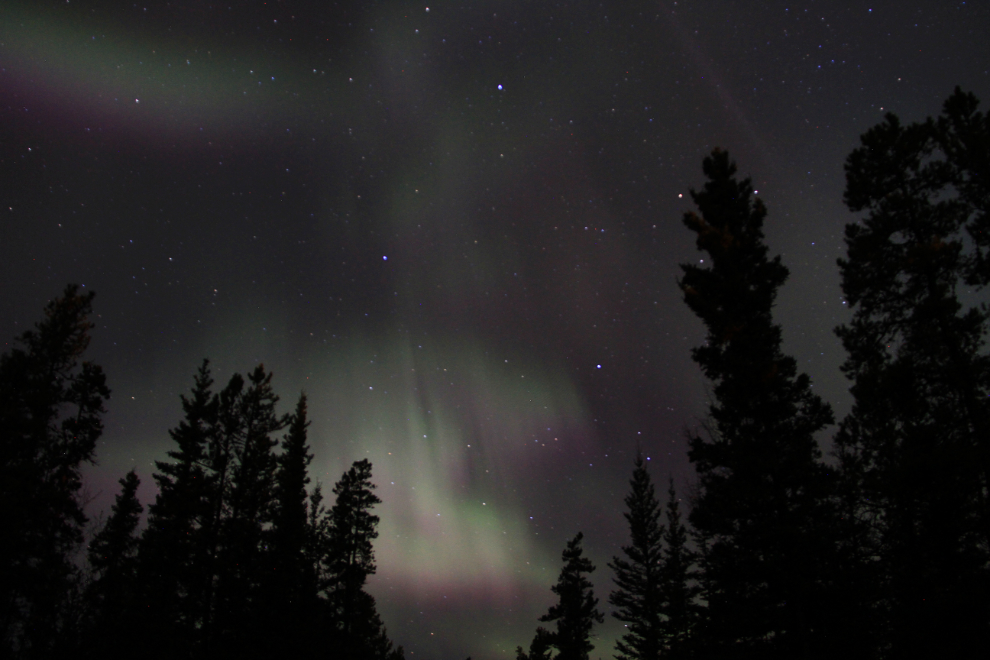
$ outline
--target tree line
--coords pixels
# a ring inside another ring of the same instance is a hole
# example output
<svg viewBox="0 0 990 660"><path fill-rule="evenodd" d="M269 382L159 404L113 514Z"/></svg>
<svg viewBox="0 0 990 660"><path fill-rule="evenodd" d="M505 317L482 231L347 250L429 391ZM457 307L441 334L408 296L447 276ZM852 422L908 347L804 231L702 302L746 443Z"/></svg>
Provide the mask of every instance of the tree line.
<svg viewBox="0 0 990 660"><path fill-rule="evenodd" d="M706 417L688 439L697 481L684 522L672 480L662 506L642 456L637 457L625 502L630 541L608 565L613 572L612 613L626 628L613 653L616 660L704 659L988 657L990 644L990 360L985 347L990 308L974 301L990 280L990 117L978 111L978 100L956 88L938 117L904 126L892 113L866 133L846 161L845 204L861 218L845 226L846 258L839 260L842 289L853 316L836 330L849 356L841 368L851 382L852 411L840 422L827 460L817 440L835 416L783 346L771 309L789 271L764 243L766 209L725 151L716 149L703 163L705 187L690 194L698 210L684 215L707 265L684 264L679 284L686 303L707 327L706 341L691 354L713 387ZM378 517L369 461L356 461L333 488L334 504L327 508L319 485L309 489L306 398L301 396L292 415L278 415L270 374L261 366L216 391L206 361L182 401L183 420L169 432L174 445L153 475L159 491L139 534L138 475L127 473L110 514L87 547L88 580L72 555L83 541L80 465L93 459L108 391L101 368L81 360L89 340L92 296L70 286L12 351L0 357L0 512L10 533L0 547L0 629L5 657L267 657L328 651L347 660L400 660L364 582L375 570L373 547ZM587 575L595 570L578 534L565 546L555 597L527 649L516 648L517 660L588 660L595 624L605 621Z"/></svg>
<svg viewBox="0 0 990 660"><path fill-rule="evenodd" d="M685 531L672 485L664 519L641 457L637 462L626 502L631 541L611 563L615 588L608 599L627 631L614 649L616 660L654 660L658 658L759 659L990 657L990 359L985 346L990 308L975 301L990 279L990 116L978 111L978 99L956 88L937 118L904 126L893 113L867 132L846 161L845 205L863 216L845 227L846 258L839 260L842 290L853 317L835 330L848 354L841 371L851 380L852 410L838 425L830 460L825 460L816 436L835 420L830 406L813 392L810 379L783 350L781 329L771 318L776 294L789 275L779 256L770 259L762 229L767 210L725 151L716 149L702 164L707 183L691 196L698 209L683 218L707 264L684 264L679 284L687 306L706 324L706 342L691 352L713 389L702 428L689 434L689 456L698 476ZM566 565L554 590L560 600L540 621L557 621L556 630L538 629L528 652L517 649L518 660L587 660L592 623L602 621L589 583L576 576L595 569L579 556L580 534L563 554Z"/></svg>
<svg viewBox="0 0 990 660"><path fill-rule="evenodd" d="M270 375L261 364L245 377L237 373L217 392L206 360L199 368L190 393L181 397L183 418L169 433L173 444L165 460L156 461L153 477L159 489L142 532L137 531L143 508L136 495L140 480L133 470L123 477L111 513L86 547L85 571L74 560L86 520L80 496L82 463L93 460L108 391L102 369L81 359L89 341L92 295L70 286L45 309L44 319L19 339L21 346L0 357L0 513L9 526L0 550L0 629L3 635L2 657L22 658L246 658L299 657L332 649L335 656L347 660L402 660L402 646L394 648L364 582L376 570L372 545L379 520L371 511L378 502L369 460L356 461L333 487L334 503L327 508L320 484L309 490L306 396L301 395L292 414L278 415Z"/></svg>

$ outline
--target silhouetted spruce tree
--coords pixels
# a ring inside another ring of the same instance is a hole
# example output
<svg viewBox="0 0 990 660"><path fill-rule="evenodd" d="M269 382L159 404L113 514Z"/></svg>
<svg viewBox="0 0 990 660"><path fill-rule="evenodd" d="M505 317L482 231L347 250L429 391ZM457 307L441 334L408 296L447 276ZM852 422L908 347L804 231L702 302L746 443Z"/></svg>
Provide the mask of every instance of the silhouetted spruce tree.
<svg viewBox="0 0 990 660"><path fill-rule="evenodd" d="M584 576L595 571L595 565L583 555L582 542L583 534L579 532L567 545L562 554L564 564L557 582L551 589L558 597L558 602L551 606L546 614L538 619L545 623L555 623L555 630L551 631L539 628L531 646L530 660L549 657L548 650L551 646L558 651L553 660L588 660L589 654L594 648L590 638L594 623L603 623L604 615L597 609L598 599L594 597L592 583ZM521 647L517 649L517 657L523 653Z"/></svg>
<svg viewBox="0 0 990 660"><path fill-rule="evenodd" d="M315 574L318 593L325 595L326 590L330 584L329 571L329 558L330 516L323 502L322 484L318 482L309 494L307 506L306 538L304 550L307 566L311 566Z"/></svg>
<svg viewBox="0 0 990 660"><path fill-rule="evenodd" d="M238 448L244 443L245 433L241 405L245 382L240 374L234 373L216 398L216 414L209 432L204 466L207 476L206 502L209 513L204 521L201 531L204 554L204 568L208 577L203 597L203 607L200 631L204 652L210 656L224 648L222 638L229 619L237 615L233 612L225 611L217 604L225 597L218 593L222 586L227 589L231 583L229 567L223 566L226 559L223 555L228 545L227 526L230 515L230 495Z"/></svg>
<svg viewBox="0 0 990 660"><path fill-rule="evenodd" d="M638 454L630 484L631 490L624 500L628 511L623 514L630 528L631 544L621 548L625 558L615 557L608 565L615 573L613 580L617 589L610 594L609 601L615 608L613 616L626 624L626 632L616 646L618 652L615 657L619 660L657 660L664 648L664 620L661 614L667 595L664 591L663 576L663 537L665 530L660 521L660 505L656 498L654 488L642 456Z"/></svg>
<svg viewBox="0 0 990 660"><path fill-rule="evenodd" d="M138 537L136 533L143 508L136 495L140 480L133 469L119 481L122 488L116 498L109 518L90 543L87 554L89 565L93 573L92 581L87 590L87 629L83 638L83 652L86 657L123 658L134 652L136 628L133 613L138 604L136 593Z"/></svg>
<svg viewBox="0 0 990 660"><path fill-rule="evenodd" d="M264 600L265 571L268 566L265 554L266 528L271 524L275 500L276 455L272 452L277 442L272 436L285 427L289 419L276 413L278 398L271 386L272 375L259 365L248 375L247 386L227 402L221 395L220 410L222 433L229 434L228 443L233 449L233 462L228 464L227 491L219 494L223 499L215 564L216 588L212 613L212 629L209 643L212 650L222 649L233 657L256 651L269 636L268 603Z"/></svg>
<svg viewBox="0 0 990 660"><path fill-rule="evenodd" d="M387 629L377 610L376 602L373 596L362 590L357 595L352 620L351 639L358 640L358 644L350 647L356 650L355 657L363 658L369 660L402 660L404 656L404 650L402 646L394 647L392 642L388 636Z"/></svg>
<svg viewBox="0 0 990 660"><path fill-rule="evenodd" d="M307 412L306 397L303 393L299 399L288 430L281 443L281 454L277 459L278 467L275 479L275 500L269 537L269 577L266 585L271 635L279 640L279 653L301 652L307 644L305 637L309 628L315 624L314 610L319 589L314 564L307 555L308 529L307 494L306 487L310 480L306 471L313 457L307 442Z"/></svg>
<svg viewBox="0 0 990 660"><path fill-rule="evenodd" d="M768 259L762 228L767 209L754 195L749 180L736 181L736 168L726 152L716 149L702 164L708 180L701 192L690 192L701 213L685 213L684 224L697 234L697 248L709 254L702 264L682 265L684 275L679 284L689 308L707 325L706 343L691 352L713 386L714 399L709 408L710 424L705 433L691 437L689 456L699 475L699 491L690 515L700 548L702 599L707 603L705 625L699 636L712 656L733 657L749 656L797 658L828 654L830 641L842 631L830 623L832 603L825 587L832 565L824 532L831 529L830 486L814 435L832 421L831 408L812 392L809 376L797 373L795 360L781 352L781 332L771 314L777 290L789 274L778 258Z"/></svg>
<svg viewBox="0 0 990 660"><path fill-rule="evenodd" d="M208 594L212 578L209 544L209 533L213 525L215 480L204 466L208 463L207 449L213 438L217 423L219 400L213 392L208 360L204 360L195 377L190 396L181 395L184 419L168 433L177 446L166 453L170 461L155 461L156 471L153 476L159 491L149 510L148 524L139 541L138 577L140 602L138 627L142 644L138 650L148 657L187 657L197 646L208 608Z"/></svg>
<svg viewBox="0 0 990 660"><path fill-rule="evenodd" d="M80 293L78 286L71 285L47 305L41 322L18 338L18 347L0 357L0 514L4 527L0 551L0 655L7 657L49 657L67 622L67 598L78 586L78 570L71 557L79 546L86 517L79 497L81 464L93 461L96 442L102 432L103 403L110 396L101 367L80 361L89 343L93 324L88 320L94 293Z"/></svg>
<svg viewBox="0 0 990 660"><path fill-rule="evenodd" d="M852 212L866 211L861 221L846 226L847 259L839 260L843 289L854 317L836 331L850 355L842 369L853 382L854 406L835 439L848 501L872 557L873 579L868 585L880 618L880 647L883 658L990 656L990 502L990 365L985 344L988 327L988 308L971 300L990 280L990 263L985 252L990 244L990 116L977 112L977 99L956 89L938 119L904 126L892 113L861 137L861 145L847 158L845 202Z"/></svg>
<svg viewBox="0 0 990 660"><path fill-rule="evenodd" d="M663 648L662 657L669 658L691 657L693 644L692 638L697 630L699 607L696 601L700 588L694 583L693 564L693 553L686 547L688 531L681 521L678 500L672 476L669 482L667 503L665 507L665 524L663 534L662 562L660 575L661 589L664 595L660 610L664 618L663 631Z"/></svg>
<svg viewBox="0 0 990 660"><path fill-rule="evenodd" d="M372 542L377 536L378 516L371 514L371 509L382 501L374 494L375 485L371 482L371 463L366 459L354 462L332 489L337 498L324 521L315 521L317 532L322 531L326 536L316 540L317 547L325 551L321 562L322 588L325 609L332 633L332 641L340 657L345 660L396 660L404 654L401 646L393 650L384 626L377 612L374 598L363 589L368 576L376 572ZM311 509L315 511L319 506L319 499L311 500Z"/></svg>
<svg viewBox="0 0 990 660"><path fill-rule="evenodd" d="M553 636L551 632L542 627L538 627L529 648L529 653L525 652L520 645L516 647L516 660L551 660L553 643Z"/></svg>

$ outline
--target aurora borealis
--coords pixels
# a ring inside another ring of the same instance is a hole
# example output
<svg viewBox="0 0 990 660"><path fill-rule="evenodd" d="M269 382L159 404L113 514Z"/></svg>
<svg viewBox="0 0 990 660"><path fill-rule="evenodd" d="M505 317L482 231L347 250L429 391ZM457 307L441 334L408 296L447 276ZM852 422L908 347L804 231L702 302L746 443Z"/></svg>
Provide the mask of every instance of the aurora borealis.
<svg viewBox="0 0 990 660"><path fill-rule="evenodd" d="M703 340L702 326L679 299L677 264L699 258L680 219L701 176L700 161L715 145L728 149L769 209L767 241L792 272L776 308L786 346L841 418L848 406L840 345L830 331L845 318L835 263L843 248L842 164L862 133L890 110L909 122L935 113L956 84L990 103L985 39L990 9L980 2L785 3L653 2L243 2L224 6L191 0L134 4L65 0L5 3L0 10L1 319L5 343L28 327L69 281L96 291L97 326L89 357L105 368L113 392L96 466L89 473L93 515L111 501L117 478L136 465L143 499L153 498L152 463L163 456L197 365L209 356L218 383L263 361L288 412L301 389L309 394L314 475L329 489L351 460L370 458L381 498L377 574L370 583L391 636L414 659L507 658L529 638L548 602L565 540L582 530L604 611L611 581L605 564L625 541L622 501L637 445L649 456L655 482L672 474L687 499L692 475L682 439L706 405L705 385L688 352ZM593 653L607 658L619 625L608 618Z"/></svg>

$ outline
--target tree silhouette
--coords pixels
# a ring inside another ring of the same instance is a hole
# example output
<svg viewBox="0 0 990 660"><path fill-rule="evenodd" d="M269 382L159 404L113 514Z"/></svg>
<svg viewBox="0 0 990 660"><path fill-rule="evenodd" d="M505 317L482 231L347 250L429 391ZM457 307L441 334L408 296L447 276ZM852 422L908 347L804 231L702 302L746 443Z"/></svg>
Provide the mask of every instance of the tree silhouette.
<svg viewBox="0 0 990 660"><path fill-rule="evenodd" d="M541 626L537 628L535 635L530 645L528 653L524 651L521 646L517 646L516 651L516 656L517 660L551 660L554 636L551 632Z"/></svg>
<svg viewBox="0 0 990 660"><path fill-rule="evenodd" d="M678 499L672 476L669 481L663 536L662 565L660 575L661 589L664 595L660 610L665 619L663 626L663 658L687 657L691 654L692 638L697 629L699 609L695 599L701 589L693 582L694 575L692 571L693 555L686 547L688 531L681 521Z"/></svg>
<svg viewBox="0 0 990 660"><path fill-rule="evenodd" d="M149 654L246 654L263 648L268 638L261 624L273 603L264 599L268 563L265 547L274 504L275 456L272 451L276 442L271 436L288 423L274 411L278 400L271 387L271 375L259 364L246 380L235 373L220 394L214 394L207 360L198 371L191 396L181 398L185 417L170 434L178 447L167 453L171 461L156 461L159 494L149 510L149 525L142 537L139 553L142 623Z"/></svg>
<svg viewBox="0 0 990 660"><path fill-rule="evenodd" d="M224 388L217 394L215 415L209 428L204 467L207 475L205 482L205 500L209 513L203 522L201 533L207 579L203 596L201 635L206 653L213 653L216 647L224 647L223 637L236 638L236 634L225 630L232 612L222 610L217 604L229 594L220 591L232 588L231 572L225 562L224 554L230 545L228 537L231 493L238 451L243 446L246 436L241 408L245 382L240 374L234 373Z"/></svg>
<svg viewBox="0 0 990 660"><path fill-rule="evenodd" d="M829 572L828 553L823 552L821 524L829 525L829 482L814 435L832 421L831 408L812 392L809 376L797 373L795 360L781 352L781 329L772 321L773 300L789 274L778 258L768 259L762 228L767 209L754 195L749 180L736 181L736 168L726 152L716 149L702 164L708 180L701 192L690 192L701 213L685 213L684 224L697 234L697 248L709 254L703 265L685 264L679 284L689 308L707 325L706 342L691 353L713 385L714 400L709 407L710 422L703 434L691 436L689 457L697 469L700 489L690 516L701 551L703 600L707 603L705 629L702 636L711 653L737 657L752 653L803 657L824 651L835 630L827 623L832 616L821 591Z"/></svg>
<svg viewBox="0 0 990 660"><path fill-rule="evenodd" d="M265 554L266 530L271 523L273 513L276 459L273 449L277 442L272 436L286 426L289 418L276 414L277 397L271 386L272 374L265 371L263 365L259 365L248 375L247 386L228 399L220 397L220 418L227 440L225 445L231 447L233 461L227 464L229 471L228 489L219 493L223 500L215 562L216 580L215 600L212 615L213 627L210 645L218 644L233 654L245 653L265 643L269 604L264 600L265 569L268 564Z"/></svg>
<svg viewBox="0 0 990 660"><path fill-rule="evenodd" d="M582 542L583 534L579 532L567 545L562 555L564 564L557 582L551 589L558 597L558 601L550 607L547 613L539 618L540 622L555 623L555 631L549 631L539 627L530 648L530 654L526 656L521 647L517 647L517 658L527 657L533 660L549 658L550 647L557 649L555 660L588 660L588 655L594 647L590 640L591 631L595 622L600 623L604 622L604 615L597 610L598 599L594 597L592 583L584 576L595 571L595 565L583 555Z"/></svg>
<svg viewBox="0 0 990 660"><path fill-rule="evenodd" d="M366 458L353 463L351 467L334 486L335 502L323 522L315 521L318 530L326 534L317 544L325 553L322 558L322 586L330 625L333 632L333 642L340 657L350 660L373 658L377 660L396 660L403 656L402 646L394 649L378 613L374 598L363 589L368 576L376 572L372 542L378 536L377 527L379 517L371 513L372 508L382 502L374 493L375 486L371 481L372 464ZM319 507L319 499L313 499L311 513Z"/></svg>
<svg viewBox="0 0 990 660"><path fill-rule="evenodd" d="M637 660L687 656L691 637L697 625L698 607L695 601L699 588L692 583L692 555L686 548L687 530L682 523L672 477L668 489L668 501L665 508L666 525L661 524L661 509L643 457L638 454L630 483L631 491L624 500L629 511L623 514L629 524L632 544L621 547L626 559L616 557L609 565L615 572L614 582L618 588L610 595L609 602L618 609L612 615L626 624L627 631L617 643L617 660Z"/></svg>
<svg viewBox="0 0 990 660"><path fill-rule="evenodd" d="M304 547L304 554L307 566L311 567L316 579L317 591L324 594L330 583L329 568L329 558L330 516L323 502L324 498L322 484L317 483L309 494L307 505L306 537Z"/></svg>
<svg viewBox="0 0 990 660"><path fill-rule="evenodd" d="M185 418L169 434L177 447L167 452L168 461L156 461L154 478L159 491L149 510L148 524L140 539L138 569L141 605L140 610L142 650L155 656L189 655L197 642L208 611L208 595L212 581L209 545L214 523L213 501L216 483L208 469L208 448L213 439L217 423L219 400L213 392L208 360L204 360L197 372L191 393L180 397Z"/></svg>
<svg viewBox="0 0 990 660"><path fill-rule="evenodd" d="M615 572L614 582L617 589L610 594L609 601L615 608L613 616L626 624L627 631L617 643L617 660L657 660L664 648L664 621L662 614L666 597L663 581L663 538L665 530L660 521L660 505L656 498L654 488L642 456L637 456L629 493L624 500L628 510L623 514L629 526L631 539L630 545L621 548L625 558L615 557L608 566Z"/></svg>
<svg viewBox="0 0 990 660"><path fill-rule="evenodd" d="M861 145L847 158L845 202L852 212L866 211L861 221L846 226L847 259L839 260L843 290L853 314L852 321L836 330L849 354L842 371L853 381L854 406L835 439L850 511L859 525L859 538L868 549L874 574L864 591L872 596L881 620L877 625L886 656L990 654L990 506L987 495L990 482L990 362L984 344L990 316L985 305L963 304L990 281L987 256L990 188L990 116L977 112L978 100L956 88L938 119L903 126L892 113L861 137Z"/></svg>
<svg viewBox="0 0 990 660"><path fill-rule="evenodd" d="M111 509L111 515L89 545L87 554L90 565L97 574L93 584L106 598L132 581L136 574L136 557L138 540L135 534L141 513L145 510L135 495L141 481L133 469L118 481L122 488Z"/></svg>
<svg viewBox="0 0 990 660"><path fill-rule="evenodd" d="M378 519L370 510L381 501L374 493L369 460L356 461L334 487L335 504L327 511L319 484L309 492L306 396L301 396L293 415L279 415L271 375L259 364L246 378L234 373L224 389L215 394L208 360L198 368L190 394L181 396L183 418L169 433L174 445L156 465L153 477L158 490L143 533L136 534L143 508L136 495L140 481L134 469L123 477L108 519L95 533L86 551L90 578L76 562L86 518L79 495L82 463L94 459L95 443L102 430L103 403L109 395L101 368L80 360L89 342L92 293L82 294L73 285L46 307L44 320L19 338L19 346L0 357L0 511L7 525L0 549L0 657L21 659L58 657L239 658L295 657L328 649L349 660L402 660L403 648L394 647L365 583L375 569L373 547ZM275 436L288 425L277 455Z"/></svg>
<svg viewBox="0 0 990 660"><path fill-rule="evenodd" d="M367 577L376 571L372 543L377 536L378 516L372 514L371 509L382 501L373 493L375 486L371 482L371 463L365 459L354 463L332 490L337 499L330 511L329 549L330 557L328 594L341 629L345 636L350 635L354 623L352 618L357 602L358 594L363 590Z"/></svg>
<svg viewBox="0 0 990 660"><path fill-rule="evenodd" d="M132 614L137 605L136 592L138 537L136 533L140 516L144 509L136 495L140 480L133 469L119 481L122 489L116 498L109 518L90 543L87 552L89 564L94 573L93 580L87 591L88 629L83 641L86 653L92 657L109 658L122 658L134 644L135 624Z"/></svg>
<svg viewBox="0 0 990 660"><path fill-rule="evenodd" d="M47 657L66 624L66 594L76 587L78 572L71 556L82 540L82 529L87 519L79 497L81 464L93 461L95 445L102 432L103 403L110 396L101 367L80 361L89 343L92 324L89 320L94 293L80 293L78 286L71 285L47 305L41 322L18 338L18 347L0 357L0 516L4 521L4 539L0 546L0 655L11 655L16 651L23 657Z"/></svg>
<svg viewBox="0 0 990 660"><path fill-rule="evenodd" d="M306 396L301 395L281 445L282 453L277 459L272 524L269 534L269 553L270 577L266 584L270 626L282 642L278 648L281 653L301 652L307 643L305 639L307 629L315 623L314 610L319 589L314 563L307 554L308 533L307 526L307 485L310 480L306 472L312 458L307 441L308 426Z"/></svg>

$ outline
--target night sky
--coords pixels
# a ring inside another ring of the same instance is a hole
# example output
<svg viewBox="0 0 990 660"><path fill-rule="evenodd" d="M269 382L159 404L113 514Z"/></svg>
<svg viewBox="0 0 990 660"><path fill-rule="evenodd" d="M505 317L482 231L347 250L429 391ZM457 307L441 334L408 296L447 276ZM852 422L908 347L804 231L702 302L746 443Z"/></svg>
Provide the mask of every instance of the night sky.
<svg viewBox="0 0 990 660"><path fill-rule="evenodd" d="M792 271L775 308L786 346L841 418L850 406L834 327L846 319L835 261L843 252L843 159L889 110L909 123L937 113L956 84L990 103L990 8L986 2L562 2L536 1L418 2L123 2L8 0L0 8L0 341L7 343L39 319L45 303L73 281L97 292L91 359L105 368L113 394L87 488L94 515L111 503L119 476L136 465L144 501L154 498L153 460L163 458L197 365L209 356L218 385L263 361L288 413L302 390L310 397L312 476L329 489L353 460L369 457L382 500L377 574L369 583L392 637L413 660L509 659L516 645L526 646L550 602L565 541L581 530L597 571L593 577L605 612L612 578L605 564L627 540L622 501L639 444L661 489L671 474L687 500L693 478L683 435L703 415L707 388L688 351L703 341L703 327L680 300L678 264L703 258L680 219L704 181L700 162L716 145L728 149L768 207L767 243ZM621 626L609 616L592 657L608 657Z"/></svg>

